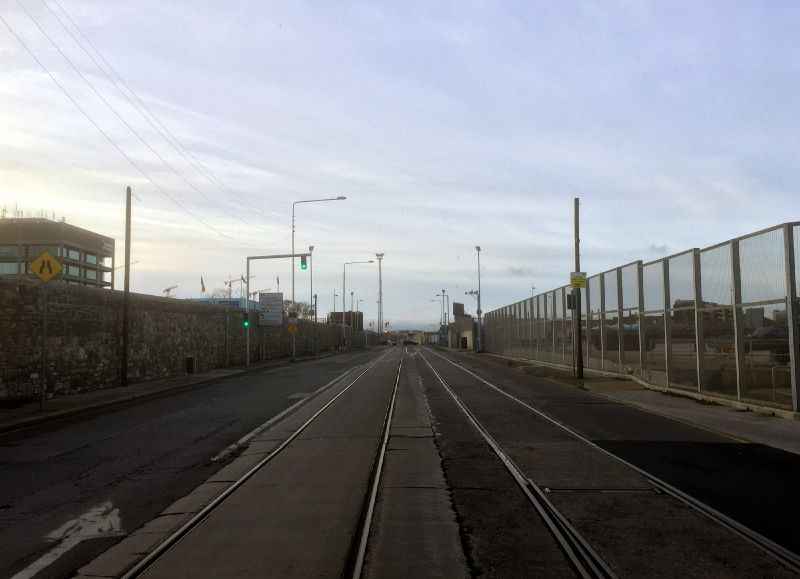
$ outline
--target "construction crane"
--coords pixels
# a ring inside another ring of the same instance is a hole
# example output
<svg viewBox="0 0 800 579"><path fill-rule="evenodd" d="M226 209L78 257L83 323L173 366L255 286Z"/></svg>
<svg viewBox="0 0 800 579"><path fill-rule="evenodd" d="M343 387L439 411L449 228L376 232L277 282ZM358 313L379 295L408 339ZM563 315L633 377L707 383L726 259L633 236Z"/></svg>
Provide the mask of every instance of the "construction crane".
<svg viewBox="0 0 800 579"><path fill-rule="evenodd" d="M175 288L179 287L178 285L175 285L168 287L163 290L164 295L168 298L173 297L171 294L172 290L177 289Z"/></svg>

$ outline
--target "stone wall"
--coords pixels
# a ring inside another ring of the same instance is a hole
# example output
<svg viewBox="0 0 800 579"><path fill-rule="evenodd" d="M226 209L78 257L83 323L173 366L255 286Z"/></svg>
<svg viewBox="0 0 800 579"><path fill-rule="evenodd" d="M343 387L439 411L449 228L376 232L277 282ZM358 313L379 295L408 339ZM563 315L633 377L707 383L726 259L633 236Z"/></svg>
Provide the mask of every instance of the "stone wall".
<svg viewBox="0 0 800 579"><path fill-rule="evenodd" d="M246 340L242 310L225 306L136 294L131 294L128 374L130 383L178 376L187 373L187 358L192 356L197 372L245 364ZM118 386L121 378L121 354L122 292L51 282L47 288L47 396L67 394ZM42 331L44 324L44 285L34 279L0 276L0 404L38 398L42 379ZM250 360L254 362L291 355L291 337L285 327L260 327L253 312L250 333ZM315 324L319 352L330 351L339 344L341 336L335 327L301 320L296 342L298 355L311 354Z"/></svg>

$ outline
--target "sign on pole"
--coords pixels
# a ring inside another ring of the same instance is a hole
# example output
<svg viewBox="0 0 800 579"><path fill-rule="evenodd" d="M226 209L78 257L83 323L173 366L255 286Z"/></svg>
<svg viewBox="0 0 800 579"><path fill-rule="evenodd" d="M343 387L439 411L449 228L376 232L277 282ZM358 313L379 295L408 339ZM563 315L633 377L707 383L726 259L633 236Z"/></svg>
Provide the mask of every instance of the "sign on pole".
<svg viewBox="0 0 800 579"><path fill-rule="evenodd" d="M274 326L280 326L283 322L283 293L259 293L259 325Z"/></svg>
<svg viewBox="0 0 800 579"><path fill-rule="evenodd" d="M574 288L586 288L587 281L587 277L586 272L570 272L570 286Z"/></svg>
<svg viewBox="0 0 800 579"><path fill-rule="evenodd" d="M29 264L30 271L33 273L45 284L52 280L61 271L62 267L61 263L47 251L45 251Z"/></svg>
<svg viewBox="0 0 800 579"><path fill-rule="evenodd" d="M41 356L41 382L39 404L39 411L43 410L47 380L47 332L48 310L48 299L47 284L61 271L62 267L61 263L52 256L48 251L45 251L30 263L29 269L33 273L45 284L43 294L43 314L42 333Z"/></svg>

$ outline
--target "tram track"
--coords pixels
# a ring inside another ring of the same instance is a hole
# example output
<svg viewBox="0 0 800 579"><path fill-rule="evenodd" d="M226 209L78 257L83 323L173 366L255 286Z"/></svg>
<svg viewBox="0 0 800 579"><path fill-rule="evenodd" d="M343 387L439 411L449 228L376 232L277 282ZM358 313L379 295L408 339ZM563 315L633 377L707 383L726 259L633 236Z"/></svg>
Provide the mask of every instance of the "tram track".
<svg viewBox="0 0 800 579"><path fill-rule="evenodd" d="M343 577L350 577L354 579L361 579L371 526L387 449L399 382L402 370L402 353L401 355L391 397L385 416L379 444L370 476L369 491L366 495L362 508L357 529L354 535Z"/></svg>
<svg viewBox="0 0 800 579"><path fill-rule="evenodd" d="M522 491L538 513L578 576L587 579L615 579L617 576L608 565L596 552L585 538L571 525L567 519L546 496L546 491L527 478L524 473L494 439L489 432L454 391L443 377L430 363L424 355L420 356L470 423L501 461Z"/></svg>
<svg viewBox="0 0 800 579"><path fill-rule="evenodd" d="M536 415L587 446L646 478L656 490L672 497L744 539L794 573L800 574L800 556L773 541L667 482L593 442L557 419L534 407L466 367L430 349L425 349L429 352L477 380L494 391ZM445 386L465 413L470 416L470 410L458 400L457 395ZM548 490L539 487L520 473L522 479L528 482L531 489L537 489L544 494ZM425 357L421 356L438 378L444 383L440 374ZM521 486L522 481L515 476Z"/></svg>
<svg viewBox="0 0 800 579"><path fill-rule="evenodd" d="M142 576L165 555L202 523L229 498L239 490L245 483L282 453L311 425L327 410L378 364L386 360L392 351L388 350L373 361L326 403L287 437L271 452L253 466L199 511L166 538L124 574L121 579L134 579ZM402 363L401 359L391 400L384 422L384 433L388 434L391 417L391 408L393 407ZM382 463L385 452L386 436L382 435L376 454L381 460L376 459L376 464ZM374 505L377 482L374 483L365 503L370 511ZM365 532L368 537L369 528L367 523ZM360 557L363 565L363 551Z"/></svg>

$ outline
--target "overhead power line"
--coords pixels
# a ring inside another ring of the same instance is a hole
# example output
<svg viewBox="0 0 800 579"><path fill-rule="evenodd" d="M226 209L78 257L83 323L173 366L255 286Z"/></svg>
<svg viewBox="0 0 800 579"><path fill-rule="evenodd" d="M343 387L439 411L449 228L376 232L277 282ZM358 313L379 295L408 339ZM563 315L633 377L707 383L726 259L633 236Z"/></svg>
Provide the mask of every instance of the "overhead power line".
<svg viewBox="0 0 800 579"><path fill-rule="evenodd" d="M99 91L44 29L28 10L24 6L20 0L16 2L38 29L94 93L106 106L131 132L143 145L177 176L192 189L207 201L218 208L231 217L240 221L248 225L252 225L229 211L206 195L151 146Z"/></svg>
<svg viewBox="0 0 800 579"><path fill-rule="evenodd" d="M53 0L56 5L85 42L102 61L117 80L114 80L77 38L72 33L63 21L49 5L45 0L41 0L61 25L81 48L104 75L162 138L172 146L181 156L222 193L236 200L245 207L271 219L275 218L265 214L256 207L248 205L248 201L236 193L228 189L222 181L208 168L174 135L151 109L128 84L82 30L58 0ZM126 89L127 93L119 86L120 84ZM130 97L136 100L136 105Z"/></svg>
<svg viewBox="0 0 800 579"><path fill-rule="evenodd" d="M199 223L223 237L242 245L249 245L224 233L211 225L196 215L182 204L159 185L104 131L55 77L17 33L4 17L0 13L0 19L6 27L26 51L56 85L84 116L129 163L149 182L168 199Z"/></svg>

